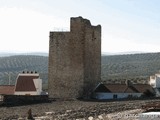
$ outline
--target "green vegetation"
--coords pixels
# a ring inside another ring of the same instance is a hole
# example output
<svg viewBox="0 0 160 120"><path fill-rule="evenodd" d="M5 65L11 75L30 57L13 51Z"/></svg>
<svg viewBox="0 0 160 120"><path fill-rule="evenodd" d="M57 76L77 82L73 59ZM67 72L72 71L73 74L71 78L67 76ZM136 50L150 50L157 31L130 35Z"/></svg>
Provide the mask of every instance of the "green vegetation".
<svg viewBox="0 0 160 120"><path fill-rule="evenodd" d="M160 53L146 53L144 54L135 54L125 55L107 56L103 56L102 59L102 80L105 81L110 82L114 82L112 81L118 82L127 80L131 80L132 82L139 83L146 83L149 78L150 75L154 75L156 73L160 70Z"/></svg>
<svg viewBox="0 0 160 120"><path fill-rule="evenodd" d="M48 69L48 57L39 56L29 55L22 55L18 56L2 57L0 57L0 84L3 85L1 84L5 85L9 83L9 76L10 74L11 84L15 84L16 76L17 78L18 73L21 73L23 71L38 71L36 72L40 73L40 77L43 79L43 83L45 84L47 83L48 75L47 77Z"/></svg>
<svg viewBox="0 0 160 120"><path fill-rule="evenodd" d="M150 75L153 75L160 70L160 53L147 53L145 54L138 54L124 55L106 56L102 56L102 81L110 82L114 82L118 83L119 82L123 82L127 80L131 80L132 82L141 83L146 83L149 78ZM26 71L36 71L40 73L40 77L43 79L43 83L45 87L48 81L48 57L31 55L18 55L20 56L0 57L0 83L1 85L5 85L9 83L9 75L10 73L11 80L11 84L15 84L15 81L18 74L19 73L25 70Z"/></svg>

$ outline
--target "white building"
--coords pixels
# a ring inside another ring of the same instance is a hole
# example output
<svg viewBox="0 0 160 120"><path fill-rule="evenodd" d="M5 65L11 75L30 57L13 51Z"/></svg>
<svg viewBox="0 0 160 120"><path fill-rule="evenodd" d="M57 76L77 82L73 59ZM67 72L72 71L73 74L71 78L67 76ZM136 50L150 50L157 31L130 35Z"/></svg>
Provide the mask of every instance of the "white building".
<svg viewBox="0 0 160 120"><path fill-rule="evenodd" d="M160 95L160 74L155 74L154 76L150 76L149 85L150 85L154 88L156 92L156 96L159 97Z"/></svg>
<svg viewBox="0 0 160 120"><path fill-rule="evenodd" d="M149 95L153 93L154 93L154 91L152 87L150 85L146 84L135 84L131 85L121 84L105 84L101 83L95 88L94 93L94 98L101 100L104 99L117 99L132 98L136 98L140 97L146 93L148 95Z"/></svg>
<svg viewBox="0 0 160 120"><path fill-rule="evenodd" d="M42 91L42 79L39 78L39 74L38 73L30 72L26 72L28 73L22 72L24 73L20 73L18 76L16 81L14 94L17 95L41 95Z"/></svg>
<svg viewBox="0 0 160 120"><path fill-rule="evenodd" d="M155 74L154 76L150 76L149 84L154 88L160 88L160 74Z"/></svg>

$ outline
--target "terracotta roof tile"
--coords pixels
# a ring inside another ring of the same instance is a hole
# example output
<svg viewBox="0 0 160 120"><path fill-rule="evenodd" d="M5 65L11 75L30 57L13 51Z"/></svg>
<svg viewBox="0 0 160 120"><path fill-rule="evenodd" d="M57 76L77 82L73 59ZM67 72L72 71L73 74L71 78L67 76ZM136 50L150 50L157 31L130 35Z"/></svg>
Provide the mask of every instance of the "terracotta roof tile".
<svg viewBox="0 0 160 120"><path fill-rule="evenodd" d="M36 88L34 84L33 79L36 79L40 77L38 76L26 76L22 75L24 76L18 76L16 86L15 91L36 91Z"/></svg>
<svg viewBox="0 0 160 120"><path fill-rule="evenodd" d="M0 94L11 95L15 94L14 93L15 86L13 85L3 85L5 86L0 86Z"/></svg>
<svg viewBox="0 0 160 120"><path fill-rule="evenodd" d="M124 84L106 84L105 87L109 89L112 93L123 93L127 88L128 87ZM130 89L129 89L125 92L130 91Z"/></svg>
<svg viewBox="0 0 160 120"><path fill-rule="evenodd" d="M134 84L130 86L128 86L125 84L100 84L95 90L95 92L103 92L118 93L144 93L146 90L150 90L148 91L154 92L153 88L149 85L147 84Z"/></svg>
<svg viewBox="0 0 160 120"><path fill-rule="evenodd" d="M134 84L134 86L138 91L142 93L146 92L146 90L149 90L150 92L154 92L154 89L152 88L153 87L148 84Z"/></svg>
<svg viewBox="0 0 160 120"><path fill-rule="evenodd" d="M99 85L95 90L95 92L106 92L111 93L111 91L103 84L99 84Z"/></svg>

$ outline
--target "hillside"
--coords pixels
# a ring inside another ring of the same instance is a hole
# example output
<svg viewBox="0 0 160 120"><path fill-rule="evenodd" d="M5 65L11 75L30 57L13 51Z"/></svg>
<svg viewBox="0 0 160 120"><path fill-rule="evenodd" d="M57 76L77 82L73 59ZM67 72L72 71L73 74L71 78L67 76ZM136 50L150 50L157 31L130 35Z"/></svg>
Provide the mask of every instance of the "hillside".
<svg viewBox="0 0 160 120"><path fill-rule="evenodd" d="M141 83L145 83L149 76L154 74L160 70L160 53L146 53L144 54L138 54L124 55L106 56L102 56L102 81L113 82L117 82L124 81L127 79L137 82ZM8 84L9 75L10 73L11 79L11 84L14 84L17 76L19 72L22 72L23 70L32 71L36 71L40 73L40 76L43 80L43 84L47 84L48 76L48 57L43 56L29 55L17 55L19 56L1 57L0 58L0 84Z"/></svg>
<svg viewBox="0 0 160 120"><path fill-rule="evenodd" d="M17 56L3 57L0 57L0 84L8 84L9 75L10 73L11 80L11 84L14 84L15 82L15 80L19 72L21 72L25 70L26 71L38 71L36 72L40 73L41 78L43 79L43 83L47 83L46 82L48 78L47 76L48 70L48 57L41 56L27 55L21 55Z"/></svg>
<svg viewBox="0 0 160 120"><path fill-rule="evenodd" d="M127 79L129 79L136 82L143 83L141 82L145 83L148 78L149 80L149 76L152 75L153 75L160 70L160 53L146 53L144 54L137 54L125 55L107 56L102 57L102 80L105 81L124 81Z"/></svg>

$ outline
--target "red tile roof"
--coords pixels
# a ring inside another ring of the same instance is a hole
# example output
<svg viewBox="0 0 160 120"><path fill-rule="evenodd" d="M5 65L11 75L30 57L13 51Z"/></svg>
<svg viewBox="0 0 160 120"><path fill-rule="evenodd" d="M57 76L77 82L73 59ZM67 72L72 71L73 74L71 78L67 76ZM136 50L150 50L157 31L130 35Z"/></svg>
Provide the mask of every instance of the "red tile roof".
<svg viewBox="0 0 160 120"><path fill-rule="evenodd" d="M3 85L5 86L0 86L0 94L11 95L15 94L14 93L15 86L13 85Z"/></svg>
<svg viewBox="0 0 160 120"><path fill-rule="evenodd" d="M143 93L147 90L148 90L152 92L154 91L152 87L150 85L146 84L134 84L130 86L128 86L125 84L99 84L95 90L95 92L102 92L117 93Z"/></svg>
<svg viewBox="0 0 160 120"><path fill-rule="evenodd" d="M36 89L33 79L35 79L39 78L38 74L37 76L33 75L34 76L30 75L32 76L26 75L27 76L23 75L19 75L17 79L17 81L15 91L36 91Z"/></svg>
<svg viewBox="0 0 160 120"><path fill-rule="evenodd" d="M95 92L106 92L111 93L111 91L103 84L99 84L94 91Z"/></svg>
<svg viewBox="0 0 160 120"><path fill-rule="evenodd" d="M134 84L134 86L138 91L142 93L146 92L146 90L148 90L152 92L154 92L154 89L152 88L153 87L148 84Z"/></svg>

